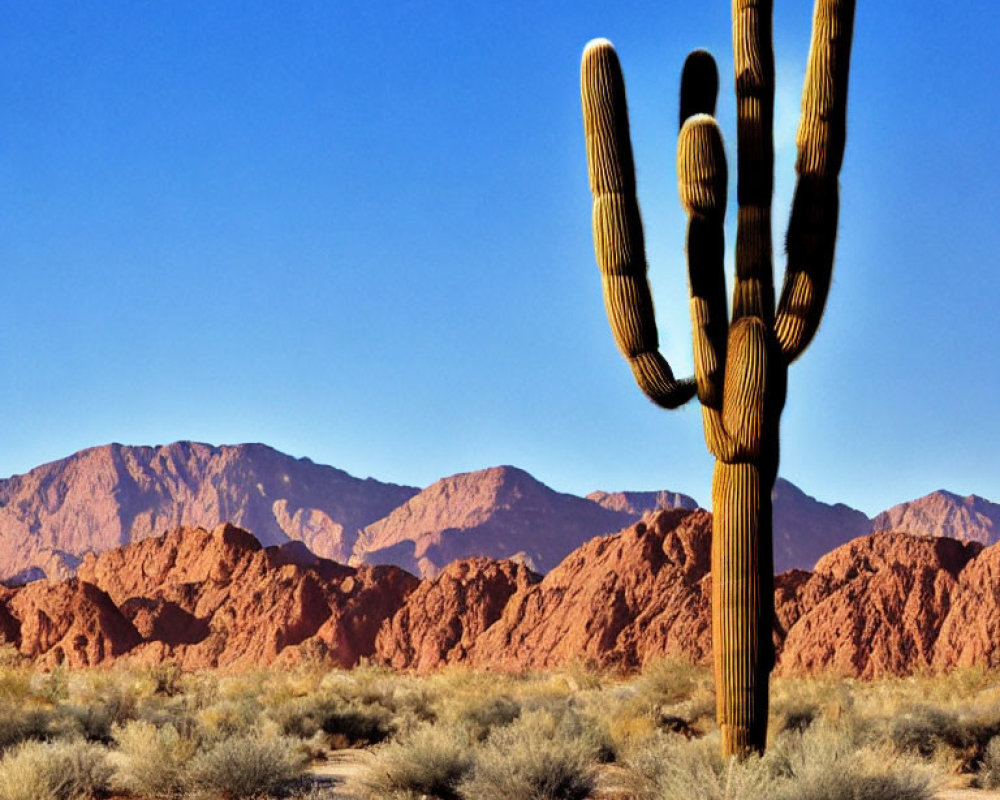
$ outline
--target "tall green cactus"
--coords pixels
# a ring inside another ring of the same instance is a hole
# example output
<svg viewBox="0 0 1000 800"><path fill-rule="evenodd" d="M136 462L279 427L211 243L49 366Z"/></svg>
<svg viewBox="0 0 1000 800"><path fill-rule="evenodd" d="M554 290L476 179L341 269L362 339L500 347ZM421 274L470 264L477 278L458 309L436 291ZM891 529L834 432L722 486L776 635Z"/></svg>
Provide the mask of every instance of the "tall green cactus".
<svg viewBox="0 0 1000 800"><path fill-rule="evenodd" d="M716 459L712 495L713 648L718 717L725 755L763 751L766 743L769 677L773 664L773 574L771 490L777 473L780 415L784 405L788 365L808 346L820 323L831 279L839 202L838 176L844 149L848 75L855 0L817 0L798 134L797 182L786 241L787 269L777 310L772 275L771 208L773 189L773 111L772 0L732 0L738 140L738 218L732 316L728 322L723 261L727 168L721 135L714 117L718 80L714 59L705 51L694 51L685 62L681 84L681 122L677 158L680 201L688 216L687 253L694 348L695 380L677 380L660 352L646 265L622 74L615 51L607 40L591 41L583 54L581 87L593 212L594 243L611 330L642 391L656 404L673 409L698 395L707 447Z"/></svg>

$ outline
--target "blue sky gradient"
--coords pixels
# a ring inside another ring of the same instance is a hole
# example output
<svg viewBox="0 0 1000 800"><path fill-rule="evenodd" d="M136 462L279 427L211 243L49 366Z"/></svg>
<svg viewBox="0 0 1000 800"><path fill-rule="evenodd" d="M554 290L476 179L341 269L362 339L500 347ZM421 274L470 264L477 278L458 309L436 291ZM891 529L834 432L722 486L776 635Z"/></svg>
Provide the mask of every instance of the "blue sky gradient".
<svg viewBox="0 0 1000 800"><path fill-rule="evenodd" d="M0 6L0 260L4 275L0 329L0 476L15 473L97 443L260 442L362 475L420 485L454 472L513 462L561 491L672 488L708 502L712 463L704 448L697 405L669 414L643 399L608 332L590 237L590 208L578 90L578 59L588 39L604 35L616 43L625 72L650 268L664 352L680 374L692 371L683 239L674 168L679 71L688 50L706 46L721 64L720 120L735 175L730 7L728 2L374 3L351 2L11 2ZM943 4L860 0L856 18L837 264L825 321L815 342L791 372L782 432L782 474L819 498L846 502L870 513L941 487L1000 500L997 344L1000 340L1000 227L999 6L966 0ZM777 88L776 241L782 238L793 183L794 135L810 30L810 3L777 0L775 15Z"/></svg>

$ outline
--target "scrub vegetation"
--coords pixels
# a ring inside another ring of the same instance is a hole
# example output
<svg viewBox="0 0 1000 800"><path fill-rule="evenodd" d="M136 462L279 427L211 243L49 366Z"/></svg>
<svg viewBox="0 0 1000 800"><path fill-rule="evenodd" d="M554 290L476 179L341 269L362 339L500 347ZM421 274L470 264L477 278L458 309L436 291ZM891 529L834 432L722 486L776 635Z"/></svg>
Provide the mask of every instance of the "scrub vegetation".
<svg viewBox="0 0 1000 800"><path fill-rule="evenodd" d="M335 671L318 664L252 673L180 672L170 666L39 672L11 657L0 668L0 800L83 800L87 798L307 798L311 800L440 798L444 800L545 800L706 798L920 800L947 786L997 787L1000 778L1000 674L979 670L869 682L831 678L774 680L768 753L740 760L721 757L711 671L669 661L654 663L636 676L594 671L580 664L555 672L505 675L450 668L423 677L371 667ZM326 764L349 763L351 775L344 781L323 778Z"/></svg>

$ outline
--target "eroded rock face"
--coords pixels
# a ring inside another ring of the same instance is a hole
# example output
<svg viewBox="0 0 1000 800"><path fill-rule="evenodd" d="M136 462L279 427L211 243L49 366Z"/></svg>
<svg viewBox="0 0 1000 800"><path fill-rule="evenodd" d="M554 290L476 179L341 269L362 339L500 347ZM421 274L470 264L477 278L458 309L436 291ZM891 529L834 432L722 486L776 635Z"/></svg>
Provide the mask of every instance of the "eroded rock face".
<svg viewBox="0 0 1000 800"><path fill-rule="evenodd" d="M59 583L37 581L15 592L7 601L6 610L18 623L18 651L42 666L64 665L71 667L85 667L105 663L125 654L142 640L132 624L121 613L105 592L90 583L75 578Z"/></svg>
<svg viewBox="0 0 1000 800"><path fill-rule="evenodd" d="M479 558L453 562L434 578L425 580L408 596L404 605L381 630L376 641L376 656L381 662L397 668L412 669L423 672L448 664L467 662L469 651L485 630L497 621L512 595L537 583L540 577L519 563L507 560L497 561Z"/></svg>
<svg viewBox="0 0 1000 800"><path fill-rule="evenodd" d="M710 588L704 583L710 567L711 518L706 512L666 511L613 535L594 539L577 549L539 583L514 593L499 620L479 637L469 656L476 666L508 668L551 667L581 658L602 665L639 666L654 656L673 654L703 662L710 654Z"/></svg>
<svg viewBox="0 0 1000 800"><path fill-rule="evenodd" d="M539 582L512 591L500 616L469 644L465 636L459 654L434 645L441 640L415 633L413 606L405 624L384 631L379 640L378 658L399 668L462 661L489 669L549 668L580 659L607 666L638 667L651 658L667 654L703 664L711 663L710 568L711 518L706 512L659 512L615 535L596 538L577 549ZM869 678L975 663L1000 664L1000 546L984 551L975 543L889 532L857 538L821 558L814 573L795 569L776 576L774 637L779 675L830 673ZM433 631L458 631L457 602L427 605L436 618ZM433 584L424 583L418 596L433 596Z"/></svg>
<svg viewBox="0 0 1000 800"><path fill-rule="evenodd" d="M80 567L79 577L62 583L39 581L0 597L0 606L13 620L14 636L6 635L25 655L43 665L66 663L72 666L88 666L125 658L143 663L170 658L184 668L250 668L279 661L293 662L305 655L321 655L336 665L349 666L374 653L377 631L400 607L418 580L395 567L353 568L320 559L297 547L263 547L252 535L227 523L212 530L183 529L98 555L89 554ZM0 634L12 626L0 613Z"/></svg>
<svg viewBox="0 0 1000 800"><path fill-rule="evenodd" d="M216 447L192 442L179 442L161 447L129 447L116 444L91 448L0 482L0 579L39 577L39 572L51 579L67 577L85 552L101 552L182 527L212 527L227 520L250 531L266 546L299 539L318 555L347 562L359 529L389 513L417 492L417 488L358 479L340 470L291 457L263 445L255 444Z"/></svg>
<svg viewBox="0 0 1000 800"><path fill-rule="evenodd" d="M934 655L933 666L938 669L977 665L993 668L1000 666L1000 544L994 544L984 550L961 571L952 598L951 608L941 627Z"/></svg>
<svg viewBox="0 0 1000 800"><path fill-rule="evenodd" d="M914 536L906 533L886 532L859 538L821 558L814 574L797 589L798 615L789 627L778 666L778 674L807 674L822 671L865 678L904 674L932 667L938 634L951 609L959 574L981 548L949 539Z"/></svg>

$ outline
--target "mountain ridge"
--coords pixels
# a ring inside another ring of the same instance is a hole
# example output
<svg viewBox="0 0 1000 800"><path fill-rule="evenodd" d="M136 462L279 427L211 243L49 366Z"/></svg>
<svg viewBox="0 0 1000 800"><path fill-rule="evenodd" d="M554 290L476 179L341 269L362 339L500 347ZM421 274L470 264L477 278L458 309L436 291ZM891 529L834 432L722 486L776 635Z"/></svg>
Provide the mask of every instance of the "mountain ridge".
<svg viewBox="0 0 1000 800"><path fill-rule="evenodd" d="M263 443L219 445L182 441L166 445L124 445L116 443L89 448L0 481L0 579L18 584L42 577L72 577L84 555L153 536L178 527L212 527L227 521L250 530L266 545L301 541L316 555L346 563L391 563L423 576L435 575L453 560L480 556L514 558L532 570L545 574L572 550L595 536L607 534L662 509L699 507L695 499L676 491L593 491L585 497L557 491L517 466L503 465L444 477L422 489L355 477L341 469L286 455ZM781 477L773 489L775 571L812 568L820 555L870 530L895 529L991 544L1000 536L1000 505L980 497L941 490L890 508L872 519L845 504L821 502Z"/></svg>
<svg viewBox="0 0 1000 800"><path fill-rule="evenodd" d="M490 670L546 669L582 661L629 671L666 656L704 665L711 660L711 515L703 510L672 509L656 512L617 532L586 541L543 577L510 560L464 559L452 562L433 578L418 579L393 566L350 567L310 555L300 543L264 546L248 532L227 524L211 530L183 528L85 558L77 576L61 581L40 580L16 589L0 589L0 640L41 668L172 662L184 669L254 670L269 664L288 666L309 659L349 668L363 660L403 670L428 671L455 663ZM864 678L944 671L963 666L997 667L1000 660L1000 546L884 530L857 538L823 556L813 572L795 570L776 575L774 637L779 675L835 674Z"/></svg>

